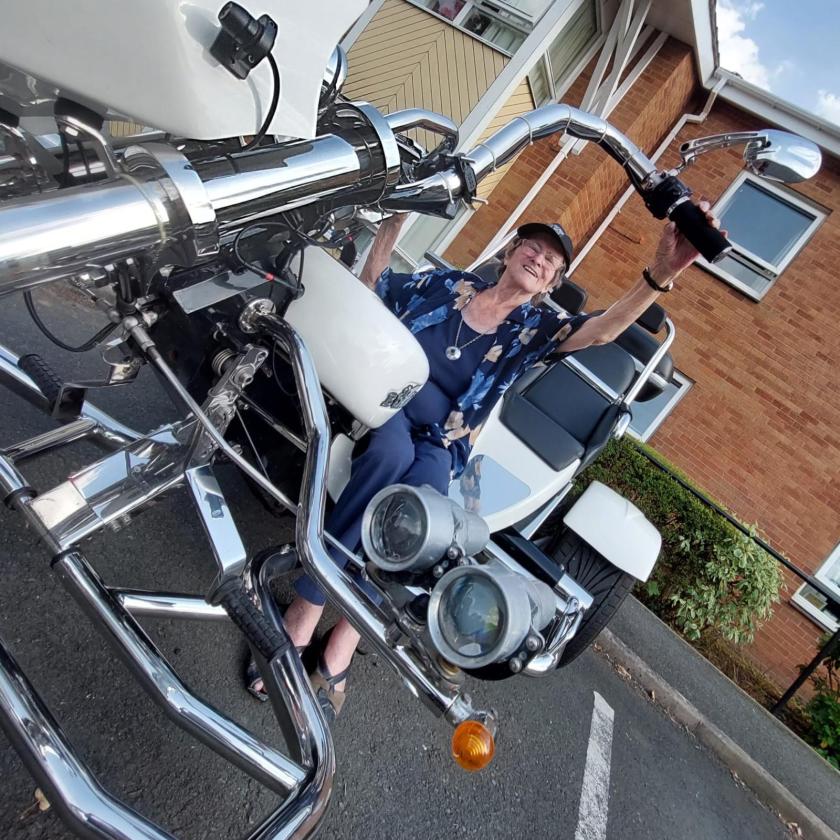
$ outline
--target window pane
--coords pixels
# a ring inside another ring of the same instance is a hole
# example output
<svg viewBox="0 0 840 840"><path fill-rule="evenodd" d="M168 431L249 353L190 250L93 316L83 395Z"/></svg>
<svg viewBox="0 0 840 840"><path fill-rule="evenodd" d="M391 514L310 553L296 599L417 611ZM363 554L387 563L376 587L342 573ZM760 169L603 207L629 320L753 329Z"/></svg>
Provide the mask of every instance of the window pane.
<svg viewBox="0 0 840 840"><path fill-rule="evenodd" d="M467 17L462 25L466 30L479 36L506 51L512 53L524 42L526 36L524 32L517 28L504 23L502 19L505 15L501 13L497 15L474 10Z"/></svg>
<svg viewBox="0 0 840 840"><path fill-rule="evenodd" d="M720 269L733 276L741 282L761 295L767 289L771 281L757 270L750 267L743 262L730 255L726 255L715 263L715 267Z"/></svg>
<svg viewBox="0 0 840 840"><path fill-rule="evenodd" d="M690 382L674 378L674 381L670 382L658 397L644 402L634 402L630 407L632 415L630 430L638 437L643 440L647 440L655 431L673 409L678 401L690 387Z"/></svg>
<svg viewBox="0 0 840 840"><path fill-rule="evenodd" d="M597 23L595 4L591 2L585 2L567 24L549 48L548 53L553 78L555 85L559 86L571 68L580 58L596 31Z"/></svg>
<svg viewBox="0 0 840 840"><path fill-rule="evenodd" d="M832 619L836 622L840 622L840 608L828 602L826 598L820 593L807 584L805 584L800 589L797 594L808 602L817 609L824 613L828 618Z"/></svg>
<svg viewBox="0 0 840 840"><path fill-rule="evenodd" d="M465 5L466 0L421 0L422 4L431 10L448 19L453 20Z"/></svg>
<svg viewBox="0 0 840 840"><path fill-rule="evenodd" d="M838 595L840 595L840 551L835 550L836 557L823 568L819 570L818 577L832 587L836 589Z"/></svg>
<svg viewBox="0 0 840 840"><path fill-rule="evenodd" d="M721 214L722 226L727 229L733 241L773 265L778 266L816 217L787 203L777 196L765 190L746 179L737 189Z"/></svg>
<svg viewBox="0 0 840 840"><path fill-rule="evenodd" d="M538 107L552 100L552 92L550 87L545 62L542 58L534 67L528 77L533 98L536 105Z"/></svg>

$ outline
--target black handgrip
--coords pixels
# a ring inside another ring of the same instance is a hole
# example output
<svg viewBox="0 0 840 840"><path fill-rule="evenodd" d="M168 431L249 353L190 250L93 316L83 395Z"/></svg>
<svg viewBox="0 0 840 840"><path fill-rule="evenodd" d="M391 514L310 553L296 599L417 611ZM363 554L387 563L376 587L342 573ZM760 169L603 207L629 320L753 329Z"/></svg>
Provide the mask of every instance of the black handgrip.
<svg viewBox="0 0 840 840"><path fill-rule="evenodd" d="M17 364L18 368L29 376L46 398L50 405L54 405L58 399L63 386L63 382L42 357L36 354L28 354L20 357Z"/></svg>
<svg viewBox="0 0 840 840"><path fill-rule="evenodd" d="M669 217L677 226L680 231L695 247L707 261L714 263L730 250L731 246L727 238L709 224L703 211L690 200L680 202L670 213Z"/></svg>
<svg viewBox="0 0 840 840"><path fill-rule="evenodd" d="M241 579L236 578L226 581L216 591L214 600L221 604L233 621L263 658L270 660L287 652L292 645L283 627L276 628L265 615L259 610L247 591Z"/></svg>

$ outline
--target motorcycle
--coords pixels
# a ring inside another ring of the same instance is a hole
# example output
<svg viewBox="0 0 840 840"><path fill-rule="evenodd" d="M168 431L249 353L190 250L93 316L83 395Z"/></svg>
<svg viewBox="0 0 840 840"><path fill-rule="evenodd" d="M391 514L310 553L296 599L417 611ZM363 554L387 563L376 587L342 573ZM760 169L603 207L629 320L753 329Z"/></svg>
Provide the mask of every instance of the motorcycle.
<svg viewBox="0 0 840 840"><path fill-rule="evenodd" d="M492 680L552 674L587 649L637 580L647 580L660 553L660 534L631 503L596 481L570 506L565 501L574 481L610 440L626 433L634 402L654 398L669 382L674 324L655 306L617 340L528 372L499 401L448 495L400 485L383 489L367 508L362 557L349 553L322 528L326 504L346 483L352 450L410 400L428 378L428 363L415 338L344 265L368 214L419 212L448 218L475 198L478 182L534 141L562 133L595 143L619 164L654 216L671 219L709 261L726 254L728 241L708 226L678 174L701 153L743 142L746 165L760 176L790 182L812 177L821 163L816 145L775 130L720 135L684 143L680 167L662 172L629 139L602 118L559 103L520 116L471 150L458 150L458 127L441 115L416 108L387 114L340 95L347 59L334 45L365 4L271 0L258 20L237 4L198 0L180 10L165 2L101 4L96 27L66 14L67 49L37 50L44 16L65 16L42 0L9 11L0 40L0 295L23 294L36 325L68 351L40 320L31 290L49 283L69 283L96 303L109 322L82 347L99 347L109 372L104 381L62 382L41 357L0 347L0 382L59 422L53 430L0 449L0 487L5 501L40 538L62 583L151 697L175 723L280 796L280 803L250 837L298 838L315 832L330 799L335 762L332 738L269 587L297 561L427 708L453 725L452 755L467 771L485 767L492 757L500 721L465 692L465 675ZM4 643L0 645L0 723L38 784L70 829L82 836L163 838L171 835L108 793L90 773ZM210 546L217 572L198 595L107 587L86 558L82 545L108 527L125 527L159 496L185 486ZM288 747L286 755L191 692L139 623L147 616L233 621L251 647ZM266 505L295 517L295 550L248 556L213 468L223 462L239 469ZM144 365L155 370L182 416L176 422L145 432L119 423L88 400L90 390L130 386ZM49 490L33 489L22 470L26 461L83 440L97 443L105 454ZM126 139L108 136L104 118L130 118L155 129ZM125 29L155 36L154 63L121 43ZM585 295L567 282L552 305L580 312ZM440 136L438 147L424 150L409 134L418 127ZM25 127L48 117L58 130L39 135ZM490 277L499 268L492 260L469 268ZM349 572L332 562L330 551L349 554Z"/></svg>

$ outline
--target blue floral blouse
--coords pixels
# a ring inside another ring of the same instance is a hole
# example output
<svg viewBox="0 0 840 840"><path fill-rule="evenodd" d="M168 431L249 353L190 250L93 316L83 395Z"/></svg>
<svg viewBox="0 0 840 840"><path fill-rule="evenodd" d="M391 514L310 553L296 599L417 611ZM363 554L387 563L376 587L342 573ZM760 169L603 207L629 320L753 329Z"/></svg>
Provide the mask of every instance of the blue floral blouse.
<svg viewBox="0 0 840 840"><path fill-rule="evenodd" d="M514 309L496 331L496 340L481 361L466 391L455 400L446 420L415 430L416 435L443 445L452 454L453 476L460 476L467 463L471 447L495 404L520 374L549 355L585 321L587 316L565 317L551 308L526 303ZM396 273L387 267L377 282L376 292L390 310L415 334L458 314L475 294L493 284L467 272L456 270L437 270L409 275Z"/></svg>

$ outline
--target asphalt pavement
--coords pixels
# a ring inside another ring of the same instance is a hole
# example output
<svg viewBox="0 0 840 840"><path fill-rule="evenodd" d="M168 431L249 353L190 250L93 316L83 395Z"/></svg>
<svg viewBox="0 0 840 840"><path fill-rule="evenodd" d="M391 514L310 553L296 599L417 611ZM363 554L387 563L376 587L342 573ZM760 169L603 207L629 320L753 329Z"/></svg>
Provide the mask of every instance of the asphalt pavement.
<svg viewBox="0 0 840 840"><path fill-rule="evenodd" d="M588 651L568 669L538 681L521 676L498 683L476 683L469 689L479 703L497 708L502 720L494 763L480 774L465 774L448 757L449 727L421 707L377 656L357 658L352 674L349 700L334 730L338 765L332 804L319 836L334 838L528 837L564 840L613 840L789 838L792 833L773 810L764 806L703 743L671 718L629 673L596 651ZM111 791L177 835L189 838L232 838L244 835L275 805L273 796L165 720L109 651L51 573L47 555L13 513L2 510L0 634L85 760ZM201 592L214 570L200 527L181 491L174 491L127 528L95 539L86 550L90 560L108 584ZM240 684L245 647L230 625L146 620L144 626L186 681L202 696L279 747L282 740L268 708L253 701ZM0 836L13 840L69 837L52 812L33 809L34 784L7 743L0 738ZM33 332L19 303L6 299L0 315L0 340L19 352L36 350L51 359L64 377L91 375L96 361L59 353ZM129 424L149 428L172 416L172 409L146 373L140 385L101 394L95 401ZM247 545L252 551L288 538L290 522L270 519L233 475L229 498ZM3 397L1 446L50 427L51 423L24 405ZM32 483L44 489L61 480L68 470L96 454L82 445L74 454L34 465ZM56 324L71 304L59 297L43 307ZM90 316L75 314L72 328L80 339L90 332ZM607 709L610 728L595 730Z"/></svg>

